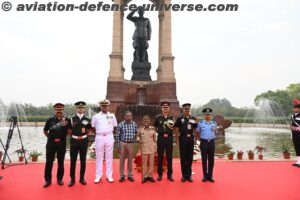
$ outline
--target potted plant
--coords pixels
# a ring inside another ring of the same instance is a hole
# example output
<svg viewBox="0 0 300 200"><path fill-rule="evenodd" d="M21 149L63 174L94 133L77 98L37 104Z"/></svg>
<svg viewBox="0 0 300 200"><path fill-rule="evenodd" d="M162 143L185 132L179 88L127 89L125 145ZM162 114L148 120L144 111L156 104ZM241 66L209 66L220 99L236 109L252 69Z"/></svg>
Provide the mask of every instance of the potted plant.
<svg viewBox="0 0 300 200"><path fill-rule="evenodd" d="M38 156L42 155L42 153L37 151L38 150L34 150L30 152L30 157L32 158L32 162L36 162L38 160Z"/></svg>
<svg viewBox="0 0 300 200"><path fill-rule="evenodd" d="M284 159L290 159L290 154L289 149L290 151L290 146L287 144L283 144L282 149Z"/></svg>
<svg viewBox="0 0 300 200"><path fill-rule="evenodd" d="M242 160L243 158L243 153L245 153L241 150L238 150L237 152L237 156L238 160Z"/></svg>
<svg viewBox="0 0 300 200"><path fill-rule="evenodd" d="M233 160L233 158L235 154L235 152L230 150L227 154L228 160Z"/></svg>
<svg viewBox="0 0 300 200"><path fill-rule="evenodd" d="M26 151L25 149L19 149L14 152L17 153L19 160L19 162L22 162L24 159Z"/></svg>
<svg viewBox="0 0 300 200"><path fill-rule="evenodd" d="M254 160L254 151L253 150L249 150L247 151L248 155L248 159L250 160Z"/></svg>
<svg viewBox="0 0 300 200"><path fill-rule="evenodd" d="M262 153L264 149L264 147L260 146L256 146L255 151L256 149L257 155L258 153L259 160L263 160L263 154Z"/></svg>
<svg viewBox="0 0 300 200"><path fill-rule="evenodd" d="M2 150L1 152L0 150L0 161L1 161L3 154Z"/></svg>

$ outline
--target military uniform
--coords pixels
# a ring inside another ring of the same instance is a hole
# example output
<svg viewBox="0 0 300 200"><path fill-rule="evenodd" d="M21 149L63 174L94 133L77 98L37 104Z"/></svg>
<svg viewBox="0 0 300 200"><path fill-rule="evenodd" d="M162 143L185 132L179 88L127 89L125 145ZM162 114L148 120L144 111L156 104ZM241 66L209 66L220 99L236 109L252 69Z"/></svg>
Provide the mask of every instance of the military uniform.
<svg viewBox="0 0 300 200"><path fill-rule="evenodd" d="M94 182L97 183L100 181L103 174L103 160L105 154L106 168L106 176L109 182L113 182L112 174L113 172L113 158L114 136L114 128L116 128L118 124L116 118L114 114L107 111L106 113L105 113L101 111L101 112L93 116L92 121L92 127L94 127L96 132L96 136L95 140L96 146L96 178ZM104 105L108 106L111 103L107 100L104 100L100 102L100 106Z"/></svg>
<svg viewBox="0 0 300 200"><path fill-rule="evenodd" d="M192 181L191 177L192 173L193 150L194 148L194 131L197 127L196 118L190 115L186 117L186 116L183 115L178 118L177 118L176 122L174 126L179 128L179 134L180 132L179 141L180 157L181 167L182 177L182 181L185 181L185 179L191 180ZM183 107L191 106L190 105L190 104L184 104Z"/></svg>
<svg viewBox="0 0 300 200"><path fill-rule="evenodd" d="M85 172L86 168L86 158L88 146L88 132L90 131L91 127L91 120L86 116L82 113L82 114L77 113L75 116L71 117L71 118L68 125L69 130L71 130L70 152L71 164L70 169L70 173L71 181L68 186L72 186L75 182L75 175L76 163L78 154L79 152L81 168L80 169L80 183L84 184L85 186L86 182L84 179ZM78 108L82 107L83 108L85 107L86 103L81 101L74 104Z"/></svg>
<svg viewBox="0 0 300 200"><path fill-rule="evenodd" d="M203 181L209 180L214 183L213 176L214 161L215 147L215 132L217 128L217 124L216 122L211 120L212 121L210 121L203 120L198 123L197 128L197 132L200 133L200 139L201 141L200 146L202 162L203 174ZM206 108L202 110L205 115L209 115L212 113L212 109L210 108Z"/></svg>
<svg viewBox="0 0 300 200"><path fill-rule="evenodd" d="M47 132L46 156L46 162L44 176L46 182L44 186L44 187L48 187L51 183L52 175L53 161L54 163L55 154L57 155L58 167L57 176L57 180L60 185L61 185L63 184L62 180L64 175L64 161L66 149L66 144L67 126L69 119L63 116L60 120L57 116L53 116L46 121L44 128L44 132ZM55 110L56 109L62 109L63 111L64 105L60 103L58 103L54 105Z"/></svg>
<svg viewBox="0 0 300 200"><path fill-rule="evenodd" d="M297 162L294 164L292 165L300 167L300 112L295 112L291 117L291 124L292 138L296 154L297 158ZM299 108L300 110L300 102L296 100L293 101L295 101L294 108Z"/></svg>
<svg viewBox="0 0 300 200"><path fill-rule="evenodd" d="M166 116L166 117L161 114L155 117L154 126L156 129L157 134L158 132L157 143L158 164L157 166L158 178L160 181L163 174L163 159L164 153L166 150L167 166L168 170L167 173L168 179L173 180L172 176L173 172L172 166L173 146L173 127L175 123L175 118L171 115ZM160 105L163 106L165 102L164 102ZM168 102L166 104L170 105Z"/></svg>
<svg viewBox="0 0 300 200"><path fill-rule="evenodd" d="M154 155L156 151L156 142L155 144L156 138L156 132L154 127L151 126L147 128L146 127L142 127L138 129L137 137L137 141L141 144L142 164L143 167L142 168L143 178L149 178L153 177L154 157Z"/></svg>

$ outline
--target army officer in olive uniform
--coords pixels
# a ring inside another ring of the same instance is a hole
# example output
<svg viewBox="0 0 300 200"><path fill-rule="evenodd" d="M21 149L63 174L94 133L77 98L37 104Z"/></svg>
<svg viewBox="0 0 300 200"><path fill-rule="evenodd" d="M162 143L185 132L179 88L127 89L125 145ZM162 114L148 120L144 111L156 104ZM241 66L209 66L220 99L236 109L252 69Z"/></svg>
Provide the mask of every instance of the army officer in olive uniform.
<svg viewBox="0 0 300 200"><path fill-rule="evenodd" d="M88 146L88 134L90 133L91 129L91 121L88 117L84 115L86 103L82 101L78 101L80 102L75 103L76 109L76 115L71 118L68 125L68 132L71 136L70 147L70 156L71 160L70 173L71 180L68 185L70 187L74 185L75 181L75 174L76 164L78 153L80 157L80 162L81 166L80 171L80 177L79 181L82 185L86 185L87 183L84 178L86 167L86 158Z"/></svg>
<svg viewBox="0 0 300 200"><path fill-rule="evenodd" d="M160 181L162 180L163 170L163 159L164 153L166 150L167 166L168 170L167 175L168 180L172 182L174 181L173 177L172 176L173 171L172 166L173 143L173 127L175 123L175 119L174 118L170 113L170 103L168 102L163 102L162 101L161 106L162 113L155 118L154 125L155 128L157 133L158 133L157 144L158 163L157 168L158 176L157 180Z"/></svg>
<svg viewBox="0 0 300 200"><path fill-rule="evenodd" d="M191 105L190 103L186 103L182 105L183 110L183 114L176 120L175 126L177 130L176 133L180 132L179 139L180 158L182 177L181 181L184 182L187 180L190 182L194 182L191 176L192 174L192 163L193 159L194 141L194 134L195 130L197 127L196 118L190 115L190 111Z"/></svg>
<svg viewBox="0 0 300 200"><path fill-rule="evenodd" d="M44 134L47 138L46 151L46 161L44 177L46 181L44 185L45 188L51 185L52 177L52 171L55 154L57 154L58 167L57 176L57 182L59 185L63 185L64 167L64 161L66 149L66 143L67 127L69 119L63 116L64 110L64 104L60 103L57 103L53 106L55 110L55 115L47 120L44 127Z"/></svg>

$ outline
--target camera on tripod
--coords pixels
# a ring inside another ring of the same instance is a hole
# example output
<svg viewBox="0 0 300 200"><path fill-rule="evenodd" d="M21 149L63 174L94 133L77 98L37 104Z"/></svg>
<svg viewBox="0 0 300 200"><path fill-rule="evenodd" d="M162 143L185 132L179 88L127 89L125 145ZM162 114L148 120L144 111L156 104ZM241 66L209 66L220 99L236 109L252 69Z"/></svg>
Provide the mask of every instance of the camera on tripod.
<svg viewBox="0 0 300 200"><path fill-rule="evenodd" d="M21 144L21 150L25 152L22 140L21 134L18 123L18 119L17 116L11 116L11 118L9 120L10 124L8 132L7 141L5 147L3 144L1 140L0 140L2 145L4 149L5 150L4 155L2 162L2 169L4 169L6 158L8 158L10 162L12 162L11 161L8 155L8 150L10 146L10 144L14 131L15 128L17 128L18 134ZM27 160L25 155L25 162L27 165Z"/></svg>
<svg viewBox="0 0 300 200"><path fill-rule="evenodd" d="M12 122L13 124L17 124L17 116L11 116L11 119L10 117L9 122Z"/></svg>

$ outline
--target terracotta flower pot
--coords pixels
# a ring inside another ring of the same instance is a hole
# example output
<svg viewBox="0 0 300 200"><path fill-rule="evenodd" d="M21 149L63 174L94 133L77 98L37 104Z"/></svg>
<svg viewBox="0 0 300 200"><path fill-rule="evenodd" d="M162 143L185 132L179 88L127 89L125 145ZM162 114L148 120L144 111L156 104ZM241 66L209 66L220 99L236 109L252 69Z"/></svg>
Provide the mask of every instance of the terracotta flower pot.
<svg viewBox="0 0 300 200"><path fill-rule="evenodd" d="M19 156L19 162L23 162L24 158L23 156Z"/></svg>
<svg viewBox="0 0 300 200"><path fill-rule="evenodd" d="M250 153L250 155L248 152L248 156L249 160L254 160L254 154Z"/></svg>
<svg viewBox="0 0 300 200"><path fill-rule="evenodd" d="M38 158L38 156L32 156L31 159L32 157L32 162L37 162Z"/></svg>
<svg viewBox="0 0 300 200"><path fill-rule="evenodd" d="M243 158L243 154L237 154L237 156L238 160L242 160Z"/></svg>
<svg viewBox="0 0 300 200"><path fill-rule="evenodd" d="M227 155L228 159L229 160L233 160L234 155L233 154L229 154Z"/></svg>
<svg viewBox="0 0 300 200"><path fill-rule="evenodd" d="M283 155L284 159L290 159L290 153L288 152L283 152Z"/></svg>
<svg viewBox="0 0 300 200"><path fill-rule="evenodd" d="M259 159L259 160L263 160L263 155L258 155Z"/></svg>

